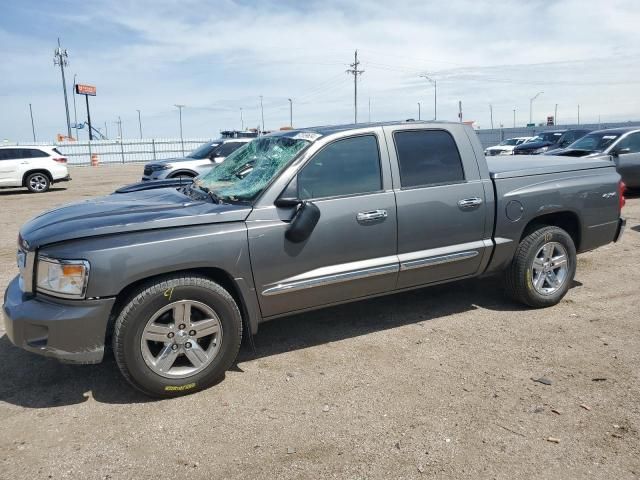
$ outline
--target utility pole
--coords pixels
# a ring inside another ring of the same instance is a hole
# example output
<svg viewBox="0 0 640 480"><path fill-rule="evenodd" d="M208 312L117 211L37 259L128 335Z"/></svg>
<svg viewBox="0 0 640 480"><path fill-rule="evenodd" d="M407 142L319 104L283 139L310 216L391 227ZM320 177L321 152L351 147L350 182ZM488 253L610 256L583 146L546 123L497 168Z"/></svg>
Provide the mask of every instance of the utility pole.
<svg viewBox="0 0 640 480"><path fill-rule="evenodd" d="M534 96L531 98L530 99L530 113L529 124L533 123L532 120L532 105L534 100L540 95L544 93L543 91L539 92Z"/></svg>
<svg viewBox="0 0 640 480"><path fill-rule="evenodd" d="M516 110L514 107L513 112L513 128L517 127L516 126Z"/></svg>
<svg viewBox="0 0 640 480"><path fill-rule="evenodd" d="M262 133L266 132L265 131L264 113L263 104L263 97L264 96L260 95L260 105L261 111L262 129Z"/></svg>
<svg viewBox="0 0 640 480"><path fill-rule="evenodd" d="M118 116L118 120L116 123L118 126L118 133L121 143L123 138L122 123L121 118L122 117Z"/></svg>
<svg viewBox="0 0 640 480"><path fill-rule="evenodd" d="M30 114L32 129L33 138L34 144L36 141L36 137L34 123L32 108L32 104L30 102L29 105Z"/></svg>
<svg viewBox="0 0 640 480"><path fill-rule="evenodd" d="M292 99L290 98L288 98L289 103L290 117L290 127L293 127L292 112Z"/></svg>
<svg viewBox="0 0 640 480"><path fill-rule="evenodd" d="M554 125L558 125L557 117L557 113L558 105L556 102L554 112Z"/></svg>
<svg viewBox="0 0 640 480"><path fill-rule="evenodd" d="M490 118L491 128L493 131L494 127L493 120L493 115L492 104L489 104L490 114Z"/></svg>
<svg viewBox="0 0 640 480"><path fill-rule="evenodd" d="M61 72L63 89L65 106L66 117L68 137L71 138L71 134L70 119L68 102L66 86L65 74L64 69L68 64L68 53L66 49L61 48L60 40L58 37L58 47L54 51L54 65L59 65Z"/></svg>
<svg viewBox="0 0 640 480"><path fill-rule="evenodd" d="M425 74L419 76L422 78L424 78L432 84L434 88L434 121L437 120L437 85L436 80L431 78Z"/></svg>
<svg viewBox="0 0 640 480"><path fill-rule="evenodd" d="M182 109L186 106L182 104L174 104L175 107L178 108L179 112L179 118L180 132L181 146L183 157L184 155L184 142L183 137L182 116Z"/></svg>
<svg viewBox="0 0 640 480"><path fill-rule="evenodd" d="M459 114L458 112L459 122L462 123L463 121L462 103L463 102L459 101Z"/></svg>
<svg viewBox="0 0 640 480"><path fill-rule="evenodd" d="M137 109L136 111L138 112L139 128L139 134L141 140L143 138L141 122L141 110Z"/></svg>
<svg viewBox="0 0 640 480"><path fill-rule="evenodd" d="M108 140L108 134L107 123L105 120L104 124L105 130L105 136Z"/></svg>
<svg viewBox="0 0 640 480"><path fill-rule="evenodd" d="M358 52L359 51L355 50L354 57L354 63L349 65L351 68L346 70L346 73L354 75L354 124L357 124L357 83L358 75L362 75L364 72L364 70L359 70L358 68L360 63L358 60Z"/></svg>
<svg viewBox="0 0 640 480"><path fill-rule="evenodd" d="M421 120L421 102L417 102L418 108L418 120Z"/></svg>
<svg viewBox="0 0 640 480"><path fill-rule="evenodd" d="M580 104L578 104L577 109L577 124L580 125Z"/></svg>
<svg viewBox="0 0 640 480"><path fill-rule="evenodd" d="M74 126L76 138L76 140L78 136L77 127L77 119L76 98L76 80L77 74L74 74L73 79L73 89L72 93L73 97L74 113Z"/></svg>
<svg viewBox="0 0 640 480"><path fill-rule="evenodd" d="M241 127L241 131L244 131L243 112L243 108L241 107L240 107L240 115Z"/></svg>

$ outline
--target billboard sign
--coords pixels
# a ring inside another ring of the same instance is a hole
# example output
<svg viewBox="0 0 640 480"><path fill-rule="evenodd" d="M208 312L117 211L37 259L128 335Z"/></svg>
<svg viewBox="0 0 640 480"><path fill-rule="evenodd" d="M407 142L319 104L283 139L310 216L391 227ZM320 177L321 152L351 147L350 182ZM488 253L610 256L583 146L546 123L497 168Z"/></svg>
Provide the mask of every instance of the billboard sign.
<svg viewBox="0 0 640 480"><path fill-rule="evenodd" d="M78 94L95 96L96 94L96 87L91 85L81 84L76 84L76 93Z"/></svg>

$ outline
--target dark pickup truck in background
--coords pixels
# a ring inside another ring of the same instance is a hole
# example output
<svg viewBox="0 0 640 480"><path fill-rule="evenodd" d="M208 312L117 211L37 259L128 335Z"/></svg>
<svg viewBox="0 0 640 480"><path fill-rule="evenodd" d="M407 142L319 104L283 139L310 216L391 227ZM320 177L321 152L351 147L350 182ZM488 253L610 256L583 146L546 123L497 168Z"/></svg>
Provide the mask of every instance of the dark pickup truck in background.
<svg viewBox="0 0 640 480"><path fill-rule="evenodd" d="M536 155L550 152L567 147L572 143L591 131L587 129L573 129L569 130L546 131L539 133L536 137L525 143L515 147L513 151L513 155Z"/></svg>
<svg viewBox="0 0 640 480"><path fill-rule="evenodd" d="M503 273L507 292L516 300L532 307L555 306L569 290L576 270L577 254L618 240L625 225L620 213L624 202L620 176L608 160L544 156L486 157L472 128L456 123L404 122L314 128L282 132L258 138L230 155L217 167L188 185L169 180L131 185L108 196L67 205L34 218L22 227L18 241L19 275L9 284L4 301L7 334L13 343L27 350L71 362L89 363L102 361L106 341L111 340L119 368L132 385L151 396L176 396L213 385L235 361L243 335L252 337L262 322L293 313L485 274Z"/></svg>

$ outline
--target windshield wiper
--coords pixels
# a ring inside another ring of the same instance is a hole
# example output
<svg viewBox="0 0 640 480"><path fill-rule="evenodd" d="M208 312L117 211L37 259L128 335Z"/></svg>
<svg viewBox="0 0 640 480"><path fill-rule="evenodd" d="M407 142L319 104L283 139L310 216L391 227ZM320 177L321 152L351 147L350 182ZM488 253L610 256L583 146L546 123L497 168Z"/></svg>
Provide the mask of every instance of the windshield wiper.
<svg viewBox="0 0 640 480"><path fill-rule="evenodd" d="M223 199L213 192L208 188L200 185L192 184L192 189L194 185L198 190L199 190L207 194L212 201L212 202L216 204L220 204L225 203L221 200Z"/></svg>

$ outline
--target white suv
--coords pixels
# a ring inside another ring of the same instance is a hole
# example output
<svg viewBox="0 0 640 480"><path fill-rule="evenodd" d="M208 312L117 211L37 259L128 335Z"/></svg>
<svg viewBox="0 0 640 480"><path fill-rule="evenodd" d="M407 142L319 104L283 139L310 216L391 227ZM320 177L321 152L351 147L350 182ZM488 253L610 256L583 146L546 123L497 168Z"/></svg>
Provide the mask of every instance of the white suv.
<svg viewBox="0 0 640 480"><path fill-rule="evenodd" d="M46 192L50 187L52 183L67 181L71 180L67 167L67 158L52 146L0 146L0 188L9 187L25 187L30 191L34 193Z"/></svg>

